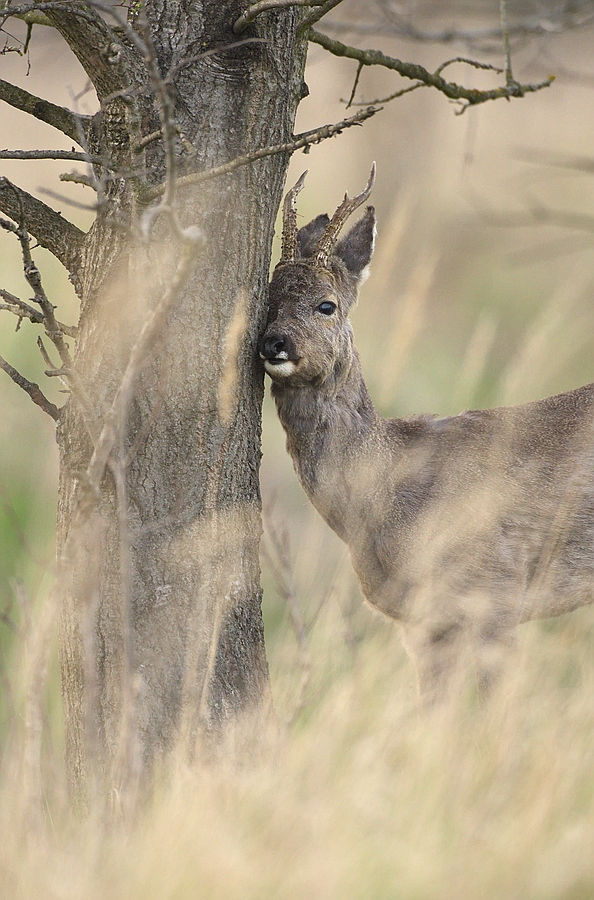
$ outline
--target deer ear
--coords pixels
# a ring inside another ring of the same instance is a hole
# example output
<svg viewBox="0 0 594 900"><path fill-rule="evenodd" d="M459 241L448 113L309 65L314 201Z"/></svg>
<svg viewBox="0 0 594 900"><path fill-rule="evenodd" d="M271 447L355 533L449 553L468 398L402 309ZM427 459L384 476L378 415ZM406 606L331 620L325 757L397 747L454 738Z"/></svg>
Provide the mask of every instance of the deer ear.
<svg viewBox="0 0 594 900"><path fill-rule="evenodd" d="M315 249L318 241L329 222L329 218L327 214L321 214L299 230L298 235L298 243L300 258L305 259L310 257Z"/></svg>
<svg viewBox="0 0 594 900"><path fill-rule="evenodd" d="M368 275L368 268L374 249L376 230L375 210L373 206L368 206L365 215L356 223L345 237L338 244L334 254L341 259L349 272L357 278L360 283L365 280Z"/></svg>

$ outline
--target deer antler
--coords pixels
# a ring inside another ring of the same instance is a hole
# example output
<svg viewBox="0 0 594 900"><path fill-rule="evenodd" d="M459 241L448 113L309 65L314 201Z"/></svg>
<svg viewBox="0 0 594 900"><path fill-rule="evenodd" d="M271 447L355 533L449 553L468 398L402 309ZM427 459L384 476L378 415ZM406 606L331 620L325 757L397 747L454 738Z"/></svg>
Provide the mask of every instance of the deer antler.
<svg viewBox="0 0 594 900"><path fill-rule="evenodd" d="M343 201L334 214L319 240L316 249L310 259L311 265L318 267L326 267L331 253L340 231L345 222L354 211L367 200L374 186L376 173L376 164L373 162L367 186L360 194L350 200L346 193Z"/></svg>
<svg viewBox="0 0 594 900"><path fill-rule="evenodd" d="M300 177L292 189L286 194L283 207L283 224L281 257L279 265L294 262L297 251L297 217L295 203L298 193L302 190L308 170L305 170Z"/></svg>

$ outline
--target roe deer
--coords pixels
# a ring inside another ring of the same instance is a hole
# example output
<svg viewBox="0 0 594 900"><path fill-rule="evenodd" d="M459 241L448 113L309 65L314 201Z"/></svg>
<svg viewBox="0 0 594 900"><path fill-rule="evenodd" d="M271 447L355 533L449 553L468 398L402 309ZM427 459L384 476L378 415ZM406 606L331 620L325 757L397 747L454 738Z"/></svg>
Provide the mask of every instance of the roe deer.
<svg viewBox="0 0 594 900"><path fill-rule="evenodd" d="M364 382L348 316L373 252L376 213L371 205L342 241L336 239L347 217L369 197L375 179L375 165L366 189L352 200L346 196L331 220L322 214L297 232L295 202L306 172L285 198L281 259L271 279L269 318L259 347L295 468L308 497L330 527L347 543L364 594L369 603L402 624L405 645L415 661L420 690L430 700L447 692L460 659L469 657L475 666L479 692L493 685L519 622L561 614L594 601L594 384L519 407L464 412L444 419L430 416L386 420L377 413Z"/></svg>

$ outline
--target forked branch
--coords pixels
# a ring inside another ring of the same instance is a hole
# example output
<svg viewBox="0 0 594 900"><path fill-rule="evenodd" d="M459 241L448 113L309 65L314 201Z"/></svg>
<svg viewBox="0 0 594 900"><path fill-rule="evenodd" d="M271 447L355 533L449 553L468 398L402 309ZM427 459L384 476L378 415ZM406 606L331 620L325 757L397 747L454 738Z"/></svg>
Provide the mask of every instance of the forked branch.
<svg viewBox="0 0 594 900"><path fill-rule="evenodd" d="M18 318L17 327L17 331L22 320L27 319L35 324L44 324L44 314L19 298L4 289L0 289L0 298L5 302L0 304L0 310L10 311ZM78 330L76 326L68 326L58 321L58 326L63 333L74 338L77 336Z"/></svg>
<svg viewBox="0 0 594 900"><path fill-rule="evenodd" d="M86 234L49 206L15 185L3 176L0 180L0 210L16 222L20 222L23 214L29 232L41 246L47 249L72 273L76 273L79 263L79 255Z"/></svg>
<svg viewBox="0 0 594 900"><path fill-rule="evenodd" d="M545 81L534 84L521 84L512 80L503 86L490 90L469 89L455 83L446 81L440 74L440 69L432 73L419 64L408 63L387 55L378 50L364 50L349 46L316 31L310 28L307 36L310 41L319 45L334 55L354 59L364 66L381 66L397 72L402 76L436 89L451 99L463 104L462 111L469 106L475 106L490 100L507 99L522 97L527 93L535 92L547 87L553 82L555 76L549 76Z"/></svg>

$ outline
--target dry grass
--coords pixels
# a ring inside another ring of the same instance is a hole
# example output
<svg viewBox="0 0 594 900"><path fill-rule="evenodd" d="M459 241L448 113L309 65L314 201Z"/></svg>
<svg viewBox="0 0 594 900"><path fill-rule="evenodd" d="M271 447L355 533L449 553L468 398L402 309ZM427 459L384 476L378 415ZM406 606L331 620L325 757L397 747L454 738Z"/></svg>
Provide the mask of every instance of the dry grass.
<svg viewBox="0 0 594 900"><path fill-rule="evenodd" d="M270 656L281 727L267 739L259 759L190 769L181 766L156 788L147 810L134 821L72 820L66 809L57 747L46 754L44 823L27 822L20 766L22 747L15 743L5 754L0 799L0 880L3 896L14 898L160 898L451 898L587 898L594 892L594 743L594 620L588 609L557 625L533 625L524 629L521 648L501 692L488 708L477 708L470 687L452 706L431 712L418 710L412 674L395 628L361 609L351 612L345 641L345 610L330 595L309 632L314 667L308 697L289 726L282 723L293 714L297 647L290 630L282 630Z"/></svg>

